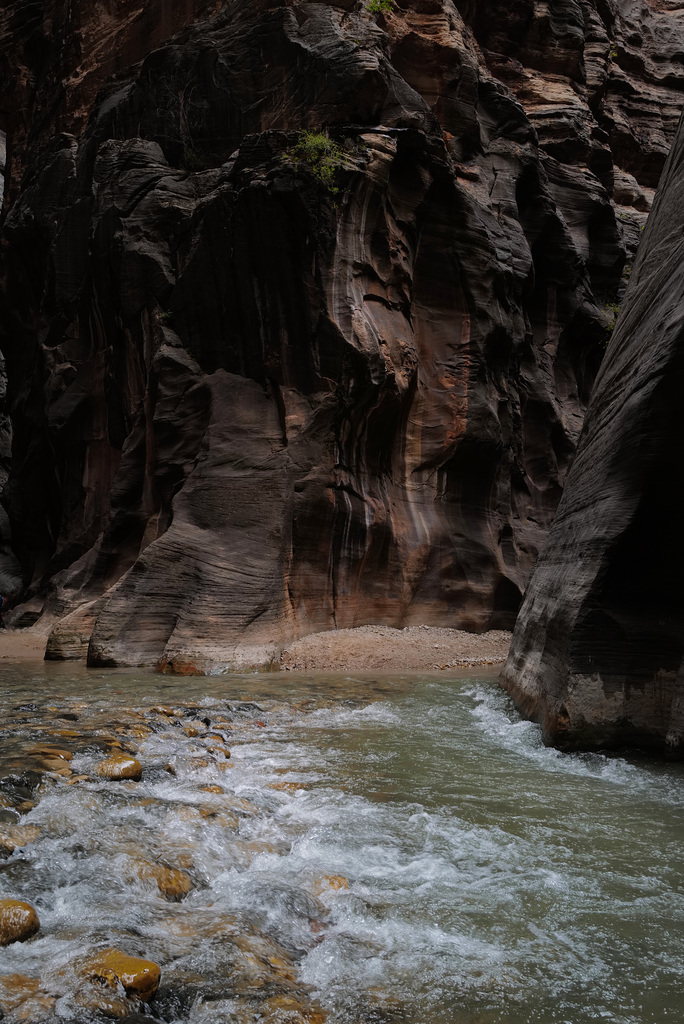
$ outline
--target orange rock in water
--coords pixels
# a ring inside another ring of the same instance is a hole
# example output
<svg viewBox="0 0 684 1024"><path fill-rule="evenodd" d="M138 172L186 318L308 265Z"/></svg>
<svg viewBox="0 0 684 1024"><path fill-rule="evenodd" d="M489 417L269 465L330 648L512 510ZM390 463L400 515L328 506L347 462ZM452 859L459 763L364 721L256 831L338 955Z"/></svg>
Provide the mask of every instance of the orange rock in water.
<svg viewBox="0 0 684 1024"><path fill-rule="evenodd" d="M27 752L28 754L53 759L57 758L66 761L71 761L73 758L73 752L65 748L49 744L32 747Z"/></svg>
<svg viewBox="0 0 684 1024"><path fill-rule="evenodd" d="M150 727L144 724L135 723L135 724L120 727L116 729L117 734L124 736L129 736L138 739L145 739L152 731Z"/></svg>
<svg viewBox="0 0 684 1024"><path fill-rule="evenodd" d="M117 949L110 948L104 950L85 961L81 966L80 973L90 981L95 981L115 989L120 983L129 997L136 997L144 1002L151 1000L157 991L161 976L161 968L152 961L130 956Z"/></svg>
<svg viewBox="0 0 684 1024"><path fill-rule="evenodd" d="M42 758L43 767L50 773L59 775L65 777L70 777L72 773L71 770L63 759L56 757L45 757Z"/></svg>
<svg viewBox="0 0 684 1024"><path fill-rule="evenodd" d="M232 829L239 829L239 818L234 813L217 808L209 807L204 806L199 808L199 815L204 819L210 820L213 824L217 824L222 827Z"/></svg>
<svg viewBox="0 0 684 1024"><path fill-rule="evenodd" d="M137 867L137 873L139 878L144 881L154 881L162 895L167 899L173 901L179 901L188 894L192 886L191 878L184 872L178 869L170 868L160 864L154 864L147 862L141 862Z"/></svg>
<svg viewBox="0 0 684 1024"><path fill-rule="evenodd" d="M170 718L175 716L176 712L170 707L162 704L150 707L149 714L164 715Z"/></svg>
<svg viewBox="0 0 684 1024"><path fill-rule="evenodd" d="M349 882L344 876L334 876L323 876L314 883L314 891L318 894L328 889L337 890L349 890Z"/></svg>
<svg viewBox="0 0 684 1024"><path fill-rule="evenodd" d="M2 824L0 827L0 848L10 853L12 853L16 847L23 847L36 840L40 833L39 827L35 825L23 825Z"/></svg>
<svg viewBox="0 0 684 1024"><path fill-rule="evenodd" d="M28 998L36 994L40 986L39 979L20 974L11 974L0 977L0 1011L4 1014L10 1013Z"/></svg>
<svg viewBox="0 0 684 1024"><path fill-rule="evenodd" d="M265 1001L264 1008L270 1011L267 1020L271 1021L271 1013L275 1019L286 1019L289 1024L325 1024L328 1015L319 1007L304 1004L292 996L279 995Z"/></svg>
<svg viewBox="0 0 684 1024"><path fill-rule="evenodd" d="M33 1024L37 1021L53 1020L56 1018L50 1015L54 1008L56 1001L56 996L43 992L38 992L37 994L28 998L20 1004L14 1012L13 1019L21 1024L21 1022L27 1022L27 1024Z"/></svg>
<svg viewBox="0 0 684 1024"><path fill-rule="evenodd" d="M113 754L97 764L96 769L97 774L104 778L114 781L119 780L128 780L139 781L142 776L142 767L138 761L134 758L123 754Z"/></svg>
<svg viewBox="0 0 684 1024"><path fill-rule="evenodd" d="M215 754L219 754L228 760L230 757L230 752L224 745L217 744L206 746L207 752Z"/></svg>
<svg viewBox="0 0 684 1024"><path fill-rule="evenodd" d="M39 919L36 911L31 905L23 901L3 898L0 902L0 946L5 946L18 941L25 941L37 932L40 927Z"/></svg>

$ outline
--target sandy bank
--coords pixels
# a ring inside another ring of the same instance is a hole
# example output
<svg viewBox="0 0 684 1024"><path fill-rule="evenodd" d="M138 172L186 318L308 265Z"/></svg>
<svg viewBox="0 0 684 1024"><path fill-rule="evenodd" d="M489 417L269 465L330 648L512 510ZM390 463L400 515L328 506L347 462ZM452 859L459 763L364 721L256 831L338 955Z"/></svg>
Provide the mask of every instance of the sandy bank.
<svg viewBox="0 0 684 1024"><path fill-rule="evenodd" d="M291 644L281 655L281 669L290 670L361 671L365 670L414 671L442 670L468 665L494 664L505 661L511 639L511 632L498 630L475 634L453 629L419 626L396 629L384 626L371 625L356 628L312 634Z"/></svg>
<svg viewBox="0 0 684 1024"><path fill-rule="evenodd" d="M280 663L282 670L361 671L367 670L408 671L446 670L466 665L496 664L505 661L511 638L510 632L497 630L478 635L458 630L423 626L416 626L399 629L384 626L370 625L362 627L311 634L293 643L282 652ZM28 629L19 630L8 629L0 631L0 661L43 660L47 635L46 630Z"/></svg>
<svg viewBox="0 0 684 1024"><path fill-rule="evenodd" d="M0 662L9 661L43 660L47 638L47 634L44 630L39 632L32 629L26 629L18 630L8 628L0 630Z"/></svg>

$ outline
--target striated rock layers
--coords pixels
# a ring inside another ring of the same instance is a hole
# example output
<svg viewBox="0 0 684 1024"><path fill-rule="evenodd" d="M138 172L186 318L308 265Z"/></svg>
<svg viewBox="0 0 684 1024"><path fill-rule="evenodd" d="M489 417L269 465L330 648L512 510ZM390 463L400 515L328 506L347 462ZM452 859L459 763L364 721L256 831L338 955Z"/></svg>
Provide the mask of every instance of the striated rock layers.
<svg viewBox="0 0 684 1024"><path fill-rule="evenodd" d="M680 757L684 756L684 544L680 523L684 494L684 433L680 408L684 374L684 121L680 126L627 291L619 322L593 392L578 451L546 546L533 573L517 623L502 681L528 714L542 722L547 738L562 745L588 747L632 744Z"/></svg>
<svg viewBox="0 0 684 1024"><path fill-rule="evenodd" d="M5 27L14 41L0 66L8 156L2 272L3 429L0 435L0 586L18 605L14 622L53 621L48 657L87 657L92 665L151 665L188 672L267 664L285 643L310 632L371 622L400 626L422 623L479 630L511 627L531 568L559 500L625 272L644 223L683 99L684 14L676 2L412 0L375 19L360 2L305 3L298 0L122 3L4 4ZM328 132L335 146L319 138L303 149L301 131Z"/></svg>

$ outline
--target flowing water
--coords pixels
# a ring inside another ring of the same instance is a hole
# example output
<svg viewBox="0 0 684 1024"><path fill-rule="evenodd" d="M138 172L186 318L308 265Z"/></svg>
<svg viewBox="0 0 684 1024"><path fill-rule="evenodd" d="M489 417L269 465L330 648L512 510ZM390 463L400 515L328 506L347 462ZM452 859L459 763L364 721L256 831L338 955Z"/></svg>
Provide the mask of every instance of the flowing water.
<svg viewBox="0 0 684 1024"><path fill-rule="evenodd" d="M559 753L542 745L537 727L520 720L490 669L445 676L259 676L182 680L148 674L28 665L0 667L3 714L0 755L0 834L7 848L0 862L0 896L29 900L38 910L42 928L35 938L0 949L0 1007L5 997L6 1020L90 1021L137 1011L168 1022L294 1024L385 1022L477 1024L660 1024L684 1020L681 979L684 950L684 768L677 764ZM105 946L154 960L163 970L157 998L145 1006L84 980L79 964ZM108 751L133 752L144 768L141 782L100 780L95 767ZM160 865L190 890L186 895L155 880Z"/></svg>

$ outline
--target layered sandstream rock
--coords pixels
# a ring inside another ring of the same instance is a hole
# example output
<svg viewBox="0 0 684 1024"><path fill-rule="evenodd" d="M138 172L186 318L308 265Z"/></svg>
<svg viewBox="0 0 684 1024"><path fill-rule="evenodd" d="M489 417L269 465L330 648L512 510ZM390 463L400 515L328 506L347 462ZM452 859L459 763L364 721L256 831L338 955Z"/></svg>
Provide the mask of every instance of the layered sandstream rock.
<svg viewBox="0 0 684 1024"><path fill-rule="evenodd" d="M549 740L567 746L592 747L630 744L679 757L684 756L684 602L682 596L684 553L680 521L684 486L684 441L681 418L681 395L684 376L684 121L680 126L635 266L617 327L595 387L575 462L546 546L533 573L519 617L503 679L506 686L529 715L541 721Z"/></svg>
<svg viewBox="0 0 684 1024"><path fill-rule="evenodd" d="M15 623L54 622L48 657L88 657L90 664L147 664L187 672L270 663L284 643L310 632L374 622L400 626L422 623L471 629L508 628L562 492L591 388L682 103L684 20L679 4L573 0L521 3L415 0L374 18L361 3L238 2L52 3L6 5L2 14L11 43L2 59L2 124L9 137L2 282L3 419L0 589L16 603ZM333 189L299 147L305 128L336 142Z"/></svg>

